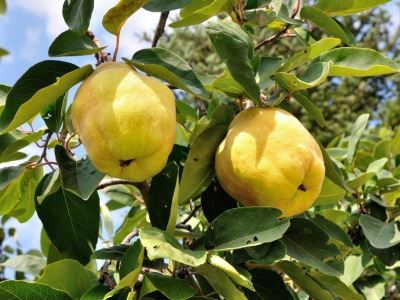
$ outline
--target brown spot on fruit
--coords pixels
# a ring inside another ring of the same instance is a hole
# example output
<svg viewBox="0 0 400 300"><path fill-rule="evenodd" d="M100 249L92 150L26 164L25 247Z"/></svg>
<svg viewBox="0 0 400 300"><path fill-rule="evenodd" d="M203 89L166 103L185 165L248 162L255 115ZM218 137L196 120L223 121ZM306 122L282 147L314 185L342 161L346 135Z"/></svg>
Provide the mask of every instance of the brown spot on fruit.
<svg viewBox="0 0 400 300"><path fill-rule="evenodd" d="M306 189L304 185L303 184L299 184L301 185L297 188L300 190L304 192L306 191Z"/></svg>
<svg viewBox="0 0 400 300"><path fill-rule="evenodd" d="M129 160L120 160L119 163L121 167L127 167L136 159L133 159Z"/></svg>

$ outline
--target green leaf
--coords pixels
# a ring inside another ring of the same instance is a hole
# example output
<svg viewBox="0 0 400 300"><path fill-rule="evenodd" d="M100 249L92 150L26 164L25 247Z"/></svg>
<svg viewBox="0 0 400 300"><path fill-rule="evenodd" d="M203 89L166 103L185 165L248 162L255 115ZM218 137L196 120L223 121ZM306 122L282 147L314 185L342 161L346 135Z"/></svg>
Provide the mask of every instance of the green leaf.
<svg viewBox="0 0 400 300"><path fill-rule="evenodd" d="M322 287L304 270L296 264L292 262L288 261L281 261L274 265L274 269L278 271L286 273L295 283L311 297L316 300L333 300L335 299L326 289Z"/></svg>
<svg viewBox="0 0 400 300"><path fill-rule="evenodd" d="M300 218L291 218L291 225L284 235L283 240L287 247L287 251L288 255L301 262L316 268L328 275L335 275L333 276L342 275L344 266L343 262L337 261L333 258L341 254L338 249L334 244L330 244L328 235L317 226L308 220ZM327 259L331 259L328 262Z"/></svg>
<svg viewBox="0 0 400 300"><path fill-rule="evenodd" d="M318 63L318 62L309 66L301 76L297 77L293 74L288 73L284 72L277 72L273 77L281 86L290 92L293 92L312 88L320 84L325 81L329 73L329 69L330 67L329 63Z"/></svg>
<svg viewBox="0 0 400 300"><path fill-rule="evenodd" d="M88 29L92 13L94 6L94 0L65 0L63 7L63 17L70 30L75 33L81 35L87 31Z"/></svg>
<svg viewBox="0 0 400 300"><path fill-rule="evenodd" d="M0 105L4 105L4 103L6 100L7 95L11 89L11 87L3 84L0 84Z"/></svg>
<svg viewBox="0 0 400 300"><path fill-rule="evenodd" d="M234 284L226 274L221 270L215 267L208 264L204 264L195 269L199 272L199 273L205 277L209 283L215 290L218 294L226 299L233 300L245 300L247 299L242 292L238 290Z"/></svg>
<svg viewBox="0 0 400 300"><path fill-rule="evenodd" d="M347 286L341 281L337 277L331 276L326 275L316 271L314 271L309 273L311 277L324 288L329 291L339 299L354 300L364 300L363 296Z"/></svg>
<svg viewBox="0 0 400 300"><path fill-rule="evenodd" d="M50 130L54 132L58 132L60 130L62 123L64 119L68 93L66 93L66 94L60 97L41 112L42 119L43 119L46 125Z"/></svg>
<svg viewBox="0 0 400 300"><path fill-rule="evenodd" d="M385 158L378 159L370 163L366 171L366 173L373 173L378 174L384 167L388 161L388 158L384 157Z"/></svg>
<svg viewBox="0 0 400 300"><path fill-rule="evenodd" d="M145 219L147 213L147 209L143 209L138 205L134 205L129 211L123 222L119 228L117 230L113 239L114 244L119 244L123 241L124 237L128 235L132 230L139 223Z"/></svg>
<svg viewBox="0 0 400 300"><path fill-rule="evenodd" d="M217 125L219 126L211 127L200 134L193 144L189 152L183 171L182 178L180 183L179 198L179 203L181 204L185 203L205 190L211 182L214 176L214 163L216 150L225 136L228 129L228 125Z"/></svg>
<svg viewBox="0 0 400 300"><path fill-rule="evenodd" d="M376 175L375 173L371 172L367 173L363 173L361 174L357 177L353 179L347 181L347 185L352 188L354 189L358 189L359 188L365 184Z"/></svg>
<svg viewBox="0 0 400 300"><path fill-rule="evenodd" d="M369 276L363 280L358 281L353 285L355 285L357 289L361 291L365 297L365 299L372 300L379 300L384 299L385 293L385 287L387 284L387 282L382 276L378 275L371 275L373 276Z"/></svg>
<svg viewBox="0 0 400 300"><path fill-rule="evenodd" d="M317 41L309 46L305 49L295 54L286 60L284 64L279 68L278 72L288 72L299 66L312 60L316 58L325 52L335 47L341 43L340 39L334 38L324 38L318 41Z"/></svg>
<svg viewBox="0 0 400 300"><path fill-rule="evenodd" d="M169 234L158 229L153 227L146 227L140 229L139 233L140 239L144 247L146 248L148 257L152 260L160 258L168 258L187 265L196 267L205 263L207 255L206 251L194 251L183 249L179 243L174 237Z"/></svg>
<svg viewBox="0 0 400 300"><path fill-rule="evenodd" d="M0 57L4 56L9 54L9 52L3 48L0 48Z"/></svg>
<svg viewBox="0 0 400 300"><path fill-rule="evenodd" d="M2 190L10 183L22 173L24 169L24 165L18 165L20 166L16 166L1 168L0 171L0 190Z"/></svg>
<svg viewBox="0 0 400 300"><path fill-rule="evenodd" d="M17 280L8 280L0 283L0 298L6 300L21 300L25 299L44 300L72 300L72 298L66 293L60 290L56 289L44 284L38 283L28 282Z"/></svg>
<svg viewBox="0 0 400 300"><path fill-rule="evenodd" d="M6 0L0 0L0 15L6 14L5 13L7 9L7 7Z"/></svg>
<svg viewBox="0 0 400 300"><path fill-rule="evenodd" d="M86 78L93 70L90 64L78 69L74 64L58 61L43 61L30 68L15 84L8 94L5 107L0 117L0 133L4 133L14 129L28 121L47 107L61 96L65 94L72 86Z"/></svg>
<svg viewBox="0 0 400 300"><path fill-rule="evenodd" d="M390 248L400 243L400 233L396 220L389 223L383 222L371 216L364 214L360 216L359 222L360 226L361 226L366 237L373 247L380 249Z"/></svg>
<svg viewBox="0 0 400 300"><path fill-rule="evenodd" d="M44 199L48 196L58 191L61 186L61 179L59 171L59 169L56 169L56 170L50 173L49 173L44 182L44 184L42 190L39 194L36 195L36 199L39 204L41 204Z"/></svg>
<svg viewBox="0 0 400 300"><path fill-rule="evenodd" d="M34 202L35 196L35 191L39 183L43 177L43 169L39 167L32 170L25 169L23 173L16 181L14 187L13 197L7 201L13 201L13 209L6 214L17 219L21 223L25 223L32 217L35 212L35 206ZM0 201L2 205L6 204L3 198L5 196L1 191Z"/></svg>
<svg viewBox="0 0 400 300"><path fill-rule="evenodd" d="M22 254L24 255L19 255L12 257L8 259L4 262L0 263L0 266L6 267L14 270L20 272L28 273L33 275L37 275L46 265L46 259L43 257L34 255L26 254Z"/></svg>
<svg viewBox="0 0 400 300"><path fill-rule="evenodd" d="M398 129L395 134L391 142L391 152L394 157L395 157L400 154L400 129Z"/></svg>
<svg viewBox="0 0 400 300"><path fill-rule="evenodd" d="M350 255L346 257L344 264L345 266L343 275L339 277L341 281L345 283L348 287L349 286L359 278L364 271L363 260L363 256Z"/></svg>
<svg viewBox="0 0 400 300"><path fill-rule="evenodd" d="M333 182L344 189L349 192L353 192L353 190L349 187L347 185L339 169L336 164L332 161L329 155L325 149L318 140L317 141L319 145L324 159L325 171L325 175Z"/></svg>
<svg viewBox="0 0 400 300"><path fill-rule="evenodd" d="M128 275L129 273L133 271L139 267L141 267L139 263L138 262L138 258L142 255L141 253L143 252L143 248L140 241L136 240L134 243L127 248L122 257L121 262L120 268L119 270L120 278L122 278Z"/></svg>
<svg viewBox="0 0 400 300"><path fill-rule="evenodd" d="M320 61L325 62L332 62L329 73L330 76L350 76L354 77L377 76L400 72L400 66L392 60L378 52L374 50L366 48L348 47L339 48L331 50L320 56Z"/></svg>
<svg viewBox="0 0 400 300"><path fill-rule="evenodd" d="M346 232L339 226L333 222L327 219L320 215L315 215L315 217L311 220L326 233L328 234L330 238L335 239L342 242L345 245L350 248L352 248L353 244L350 238Z"/></svg>
<svg viewBox="0 0 400 300"><path fill-rule="evenodd" d="M107 47L99 48L88 36L84 35L80 35L74 32L67 30L59 35L53 42L50 46L48 52L49 57L72 56L76 56L89 55L100 52L102 50Z"/></svg>
<svg viewBox="0 0 400 300"><path fill-rule="evenodd" d="M202 238L195 242L195 245L204 245L204 249L216 251L226 251L254 246L274 241L280 239L289 226L289 219L279 221L278 218L281 214L280 210L274 208L264 207L239 207L224 212L217 217L211 224Z"/></svg>
<svg viewBox="0 0 400 300"><path fill-rule="evenodd" d="M263 269L251 269L249 271L252 277L252 281L255 288L255 293L245 289L245 294L248 299L259 300L271 300L275 299L284 300L293 300L293 299L282 278L277 272L269 270Z"/></svg>
<svg viewBox="0 0 400 300"><path fill-rule="evenodd" d="M238 98L242 98L246 93L244 89L232 76L228 70L225 70L223 74L218 77L212 82L211 86L211 90L216 90L222 92L231 97Z"/></svg>
<svg viewBox="0 0 400 300"><path fill-rule="evenodd" d="M50 240L57 248L60 253L66 257L75 259L84 264L88 263L91 255L96 246L98 236L100 217L99 197L97 193L93 193L88 200L84 201L71 192L61 189L45 197L41 204L35 202L37 213ZM36 196L43 194L44 184L49 175L46 175L36 190Z"/></svg>
<svg viewBox="0 0 400 300"><path fill-rule="evenodd" d="M346 193L346 191L345 190L334 183L327 177L325 177L324 180L320 194L317 199L314 203L313 206L326 205L337 204L338 202L339 201L343 199Z"/></svg>
<svg viewBox="0 0 400 300"><path fill-rule="evenodd" d="M352 164L357 148L359 142L368 124L369 114L362 114L364 115L359 116L353 126L347 149L347 160L349 164Z"/></svg>
<svg viewBox="0 0 400 300"><path fill-rule="evenodd" d="M170 24L169 26L173 28L183 27L188 26L199 24L205 21L223 11L228 10L228 5L232 4L233 0L211 0L207 1L193 1L182 10L180 14L181 19L177 21Z"/></svg>
<svg viewBox="0 0 400 300"><path fill-rule="evenodd" d="M268 82L271 82L270 76L271 76L276 73L277 70L281 67L283 60L282 58L270 57L261 57L260 65L258 69L259 83L261 90L263 90L268 87Z"/></svg>
<svg viewBox="0 0 400 300"><path fill-rule="evenodd" d="M351 41L348 35L336 21L327 14L321 10L315 7L306 6L301 9L300 17L309 21L318 27L329 35L339 38L345 43L350 43Z"/></svg>
<svg viewBox="0 0 400 300"><path fill-rule="evenodd" d="M82 300L94 300L103 299L104 296L109 292L109 288L101 284L99 284L88 291L79 299Z"/></svg>
<svg viewBox="0 0 400 300"><path fill-rule="evenodd" d="M191 0L149 0L145 6L144 5L144 9L145 9L152 12L163 12L175 10L185 6L191 2Z"/></svg>
<svg viewBox="0 0 400 300"><path fill-rule="evenodd" d="M208 263L213 266L221 270L231 278L235 283L248 289L254 292L254 288L252 283L250 279L246 278L245 276L241 274L229 263L224 259L221 257L217 255L209 255L208 259Z"/></svg>
<svg viewBox="0 0 400 300"><path fill-rule="evenodd" d="M144 280L143 285L140 291L140 300L144 296L154 291L158 291L162 293L168 299L181 300L185 300L190 298L195 295L196 291L190 285L186 280L181 279L163 275L158 273L147 273Z"/></svg>
<svg viewBox="0 0 400 300"><path fill-rule="evenodd" d="M258 246L247 248L245 250L252 258L248 260L246 264L252 267L257 268L261 268L266 265L270 265L274 263L283 259L286 255L287 249L284 243L279 240L272 243L263 244Z"/></svg>
<svg viewBox="0 0 400 300"><path fill-rule="evenodd" d="M325 123L326 123L323 115L319 107L315 105L312 101L304 92L297 91L292 94L292 96L308 113L317 123L320 127L325 127Z"/></svg>
<svg viewBox="0 0 400 300"><path fill-rule="evenodd" d="M122 27L130 16L134 14L138 10L145 4L146 4L147 0L119 0L119 2L106 13L103 18L102 23L105 29L110 33L118 36L120 32Z"/></svg>
<svg viewBox="0 0 400 300"><path fill-rule="evenodd" d="M38 141L43 134L44 134L44 130L40 130L25 136L19 139L20 135L5 134L0 136L0 161L1 163L10 161L18 159L18 156L15 156L18 150L20 150L34 142Z"/></svg>
<svg viewBox="0 0 400 300"><path fill-rule="evenodd" d="M104 177L104 174L98 172L91 162L88 157L84 159L77 161L67 153L67 150L63 147L58 144L55 148L55 156L60 169L61 179L62 185L64 190L67 190L73 193L77 196L85 200L89 199L89 198L93 193L98 185Z"/></svg>
<svg viewBox="0 0 400 300"><path fill-rule="evenodd" d="M130 246L129 245L121 244L122 245L118 245L107 248L100 249L94 252L91 256L92 259L100 259L105 260L107 259L121 261L126 251Z"/></svg>
<svg viewBox="0 0 400 300"><path fill-rule="evenodd" d="M242 85L242 86L251 99L258 102L260 98L260 89L255 79L255 71L252 66L252 61L254 57L254 52L251 38L238 24L231 22L224 22L220 21L206 25L206 31L218 54L225 63L230 73L235 80Z"/></svg>
<svg viewBox="0 0 400 300"><path fill-rule="evenodd" d="M191 94L206 99L209 97L208 92L206 91L195 73L186 61L182 58L169 50L162 48L151 48L140 50L133 55L132 60L124 60L129 64L151 75L161 79L173 85L174 86L186 91Z"/></svg>
<svg viewBox="0 0 400 300"><path fill-rule="evenodd" d="M43 272L43 275L39 278L38 282L66 292L74 299L78 299L87 291L95 285L96 279L95 274L91 272L78 263L77 261L69 259L65 259L51 264L46 266Z"/></svg>
<svg viewBox="0 0 400 300"><path fill-rule="evenodd" d="M339 0L335 1L329 0L319 0L316 7L320 9L328 14L332 16L345 16L355 14L372 8L379 5L389 2L391 0Z"/></svg>

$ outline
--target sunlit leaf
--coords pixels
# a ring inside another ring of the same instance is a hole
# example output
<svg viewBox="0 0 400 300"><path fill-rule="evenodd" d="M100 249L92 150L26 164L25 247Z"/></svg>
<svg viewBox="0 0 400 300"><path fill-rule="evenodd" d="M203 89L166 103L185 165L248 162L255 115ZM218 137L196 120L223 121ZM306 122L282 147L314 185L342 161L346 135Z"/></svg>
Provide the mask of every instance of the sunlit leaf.
<svg viewBox="0 0 400 300"><path fill-rule="evenodd" d="M94 0L65 0L64 2L63 9L62 13L65 21L69 27L70 30L80 35L86 32L88 29L92 13L94 6Z"/></svg>

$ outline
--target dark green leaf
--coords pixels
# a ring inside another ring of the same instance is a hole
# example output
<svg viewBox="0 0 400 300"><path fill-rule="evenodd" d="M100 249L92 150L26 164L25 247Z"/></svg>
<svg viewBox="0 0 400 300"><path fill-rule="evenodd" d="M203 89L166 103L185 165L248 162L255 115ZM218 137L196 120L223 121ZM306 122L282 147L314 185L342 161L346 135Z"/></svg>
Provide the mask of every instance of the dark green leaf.
<svg viewBox="0 0 400 300"><path fill-rule="evenodd" d="M38 283L28 282L16 280L16 281L11 280L7 281L0 282L0 298L6 300L69 300L73 300L68 294L63 291L56 289L44 284Z"/></svg>
<svg viewBox="0 0 400 300"><path fill-rule="evenodd" d="M250 291L246 289L245 294L248 299L257 300L277 300L275 299L284 300L292 300L293 298L287 288L281 276L276 272L268 270L262 269L253 269L249 271L252 277L252 281L254 285L256 291L254 292Z"/></svg>
<svg viewBox="0 0 400 300"><path fill-rule="evenodd" d="M123 257L126 251L130 246L129 245L121 244L122 245L113 246L109 248L106 248L95 251L91 256L92 259L100 259L104 260L108 259L113 260L122 260Z"/></svg>
<svg viewBox="0 0 400 300"><path fill-rule="evenodd" d="M373 247L380 249L390 248L400 243L400 233L397 222L395 221L388 223L383 222L371 216L363 213L360 217L359 222L360 226L361 226L366 237Z"/></svg>
<svg viewBox="0 0 400 300"><path fill-rule="evenodd" d="M338 248L333 244L329 244L329 236L317 226L310 221L300 218L291 218L291 225L284 235L283 240L287 247L288 255L305 264L309 265L318 269L325 274L337 276L342 274L344 267L343 262L335 260L336 256L340 255Z"/></svg>
<svg viewBox="0 0 400 300"><path fill-rule="evenodd" d="M22 165L18 165L20 166L16 166L1 168L0 171L0 190L3 190L5 187L22 173L24 169L24 166Z"/></svg>
<svg viewBox="0 0 400 300"><path fill-rule="evenodd" d="M142 209L139 205L134 205L129 211L123 222L119 228L117 230L113 239L114 244L120 244L127 235L131 232L134 227L146 217L147 211L146 209Z"/></svg>
<svg viewBox="0 0 400 300"><path fill-rule="evenodd" d="M301 9L301 18L309 21L321 29L329 35L339 38L345 43L349 43L350 39L346 33L338 23L332 18L329 15L315 7L306 6Z"/></svg>
<svg viewBox="0 0 400 300"><path fill-rule="evenodd" d="M19 159L21 156L17 155L19 149L20 150L34 142L36 142L44 134L44 130L40 130L28 135L14 134L7 133L0 136L0 161L1 163Z"/></svg>
<svg viewBox="0 0 400 300"><path fill-rule="evenodd" d="M51 241L62 255L75 259L84 264L89 262L90 256L95 248L97 242L99 229L100 215L99 198L97 193L93 193L87 201L85 201L70 192L60 188L59 190L45 197L41 204L36 201L36 210L46 232ZM36 196L41 195L43 191L44 183L49 175L47 175L38 186L36 192Z"/></svg>
<svg viewBox="0 0 400 300"><path fill-rule="evenodd" d="M81 68L69 63L60 61L43 61L30 68L15 84L8 94L5 107L0 117L0 132L3 133L14 129L28 121L64 94L74 85L87 77L93 70L91 66L87 65Z"/></svg>
<svg viewBox="0 0 400 300"><path fill-rule="evenodd" d="M359 142L368 124L369 114L364 114L360 116L359 116L353 126L347 149L347 160L350 165L353 162L354 158L357 148Z"/></svg>
<svg viewBox="0 0 400 300"><path fill-rule="evenodd" d="M195 243L196 246L201 246L208 250L219 251L224 251L249 247L273 241L280 239L289 226L289 220L278 221L278 217L282 214L280 210L274 208L264 207L241 207L225 211L214 220L209 227L204 236Z"/></svg>
<svg viewBox="0 0 400 300"><path fill-rule="evenodd" d="M237 207L237 203L235 199L234 199L223 190L216 178L212 182L207 189L201 194L201 198L202 210L205 216L210 223L219 215L223 212L230 209Z"/></svg>
<svg viewBox="0 0 400 300"><path fill-rule="evenodd" d="M109 288L104 285L99 284L88 291L79 299L82 300L94 300L103 299L104 296L109 292ZM114 300L117 300L115 299L111 298Z"/></svg>
<svg viewBox="0 0 400 300"><path fill-rule="evenodd" d="M196 291L190 285L186 280L171 277L156 273L147 273L144 280L143 287L141 290L140 295L142 297L150 292L158 290L169 299L180 300L184 300L189 298L195 295ZM144 289L146 291L141 291Z"/></svg>
<svg viewBox="0 0 400 300"><path fill-rule="evenodd" d="M60 97L41 112L42 118L49 129L54 132L58 132L60 130L62 123L64 119L65 111L67 100L67 94L68 96L67 92L66 94Z"/></svg>
<svg viewBox="0 0 400 300"><path fill-rule="evenodd" d="M346 193L346 191L345 190L334 183L327 177L325 177L324 180L320 194L317 199L314 203L313 205L315 206L324 205L337 204L339 201L343 199Z"/></svg>
<svg viewBox="0 0 400 300"><path fill-rule="evenodd" d="M394 265L394 264L400 260L400 245L398 244L395 246L389 248L383 249L379 249L374 247L368 243L368 247L371 252L378 257L385 265L390 266Z"/></svg>
<svg viewBox="0 0 400 300"><path fill-rule="evenodd" d="M125 60L126 62L151 75L161 79L171 84L196 96L207 99L209 97L208 93L204 88L197 76L187 62L180 57L169 50L162 48L150 48L148 49L142 49L134 54L131 61Z"/></svg>
<svg viewBox="0 0 400 300"><path fill-rule="evenodd" d="M180 185L179 196L179 203L185 203L202 192L207 188L214 176L214 162L216 150L226 134L228 127L227 125L218 125L207 130L201 133L192 146L185 164Z"/></svg>
<svg viewBox="0 0 400 300"><path fill-rule="evenodd" d="M382 4L389 2L391 0L339 0L335 1L329 0L319 0L317 4L318 8L333 16L345 16L355 14L369 9Z"/></svg>
<svg viewBox="0 0 400 300"><path fill-rule="evenodd" d="M277 70L281 67L283 60L282 58L270 57L261 57L260 65L258 69L259 81L259 85L262 91L263 90L268 87L268 82L272 82L270 78L270 76L274 75Z"/></svg>
<svg viewBox="0 0 400 300"><path fill-rule="evenodd" d="M89 37L85 35L80 35L69 30L60 34L53 42L50 46L48 52L49 57L71 56L75 56L90 55L99 52L105 48L105 47L98 48L96 44Z"/></svg>
<svg viewBox="0 0 400 300"><path fill-rule="evenodd" d="M264 244L258 246L247 248L245 249L247 253L251 256L247 263L253 267L261 266L266 265L270 265L284 258L287 252L287 249L284 243L279 240L272 243Z"/></svg>
<svg viewBox="0 0 400 300"><path fill-rule="evenodd" d="M62 11L64 19L70 30L80 35L86 32L88 29L92 13L94 6L94 0L65 0L63 7L63 11Z"/></svg>
<svg viewBox="0 0 400 300"><path fill-rule="evenodd" d="M166 230L170 218L170 214L174 211L171 210L173 202L173 198L179 172L179 167L175 162L171 162L165 167L163 171L154 177L153 177L149 193L149 200L147 208L152 226L158 228L162 230Z"/></svg>
<svg viewBox="0 0 400 300"><path fill-rule="evenodd" d="M341 227L329 220L320 215L315 215L315 216L312 220L315 224L328 234L330 238L332 238L342 242L342 243L348 247L353 247L353 244L350 238L347 234Z"/></svg>
<svg viewBox="0 0 400 300"><path fill-rule="evenodd" d="M160 12L171 11L183 7L191 2L191 0L149 0L145 6L143 7L147 10L154 12Z"/></svg>
<svg viewBox="0 0 400 300"><path fill-rule="evenodd" d="M366 48L346 47L331 50L320 56L320 61L325 62L332 62L329 73L330 76L351 76L355 77L376 76L400 72L400 66L392 60L380 53L374 50Z"/></svg>
<svg viewBox="0 0 400 300"><path fill-rule="evenodd" d="M102 23L105 29L112 34L119 36L122 27L130 16L134 14L138 10L145 4L146 4L147 0L119 0L119 2L106 13L103 18Z"/></svg>
<svg viewBox="0 0 400 300"><path fill-rule="evenodd" d="M40 283L46 284L52 287L66 292L74 299L78 299L86 292L93 287L96 281L96 277L95 274L88 270L80 264L75 260L69 259L65 259L58 262L47 265L43 272L43 274L38 281Z"/></svg>
<svg viewBox="0 0 400 300"><path fill-rule="evenodd" d="M7 7L6 0L0 0L0 15L5 14L5 13L7 9Z"/></svg>
<svg viewBox="0 0 400 300"><path fill-rule="evenodd" d="M104 177L104 174L98 172L89 159L87 158L77 161L67 153L67 151L64 147L57 145L55 148L55 153L56 159L60 169L61 179L63 188L73 193L79 197L85 200L89 199L89 198L96 189L97 186L101 181Z"/></svg>
<svg viewBox="0 0 400 300"><path fill-rule="evenodd" d="M238 24L231 22L216 22L208 25L207 24L206 31L216 50L221 59L225 62L230 73L235 80L240 83L246 92L254 101L258 102L260 98L260 89L255 79L255 71L252 67L252 59L254 58L253 45L250 37Z"/></svg>
<svg viewBox="0 0 400 300"><path fill-rule="evenodd" d="M4 56L9 54L9 52L3 48L0 48L0 57Z"/></svg>

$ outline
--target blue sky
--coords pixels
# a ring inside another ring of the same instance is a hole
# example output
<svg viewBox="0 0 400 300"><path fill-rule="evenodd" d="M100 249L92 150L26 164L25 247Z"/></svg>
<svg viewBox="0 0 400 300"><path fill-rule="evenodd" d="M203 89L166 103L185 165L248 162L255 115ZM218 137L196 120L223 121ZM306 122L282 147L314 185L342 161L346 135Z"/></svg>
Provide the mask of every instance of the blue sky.
<svg viewBox="0 0 400 300"><path fill-rule="evenodd" d="M13 85L18 78L32 65L48 58L47 51L50 44L59 34L67 29L61 14L63 0L8 0L8 10L5 16L0 16L0 47L5 48L11 53L0 61L0 84ZM158 14L141 10L130 18L123 28L121 37L119 57L131 57L134 52L142 48L151 47L148 43L142 41L137 37L143 32L153 33L158 21ZM103 45L112 45L107 50L113 53L114 36L110 35L102 28L101 21L103 14L117 1L96 0L90 28L96 35ZM24 250L39 248L39 236L41 225L35 217L32 221L19 226L19 238ZM96 63L92 55L79 58L61 58L62 60L71 62L80 65ZM393 23L400 24L400 8L395 5L396 1L387 4L394 18ZM33 153L38 150L32 147L28 150Z"/></svg>

